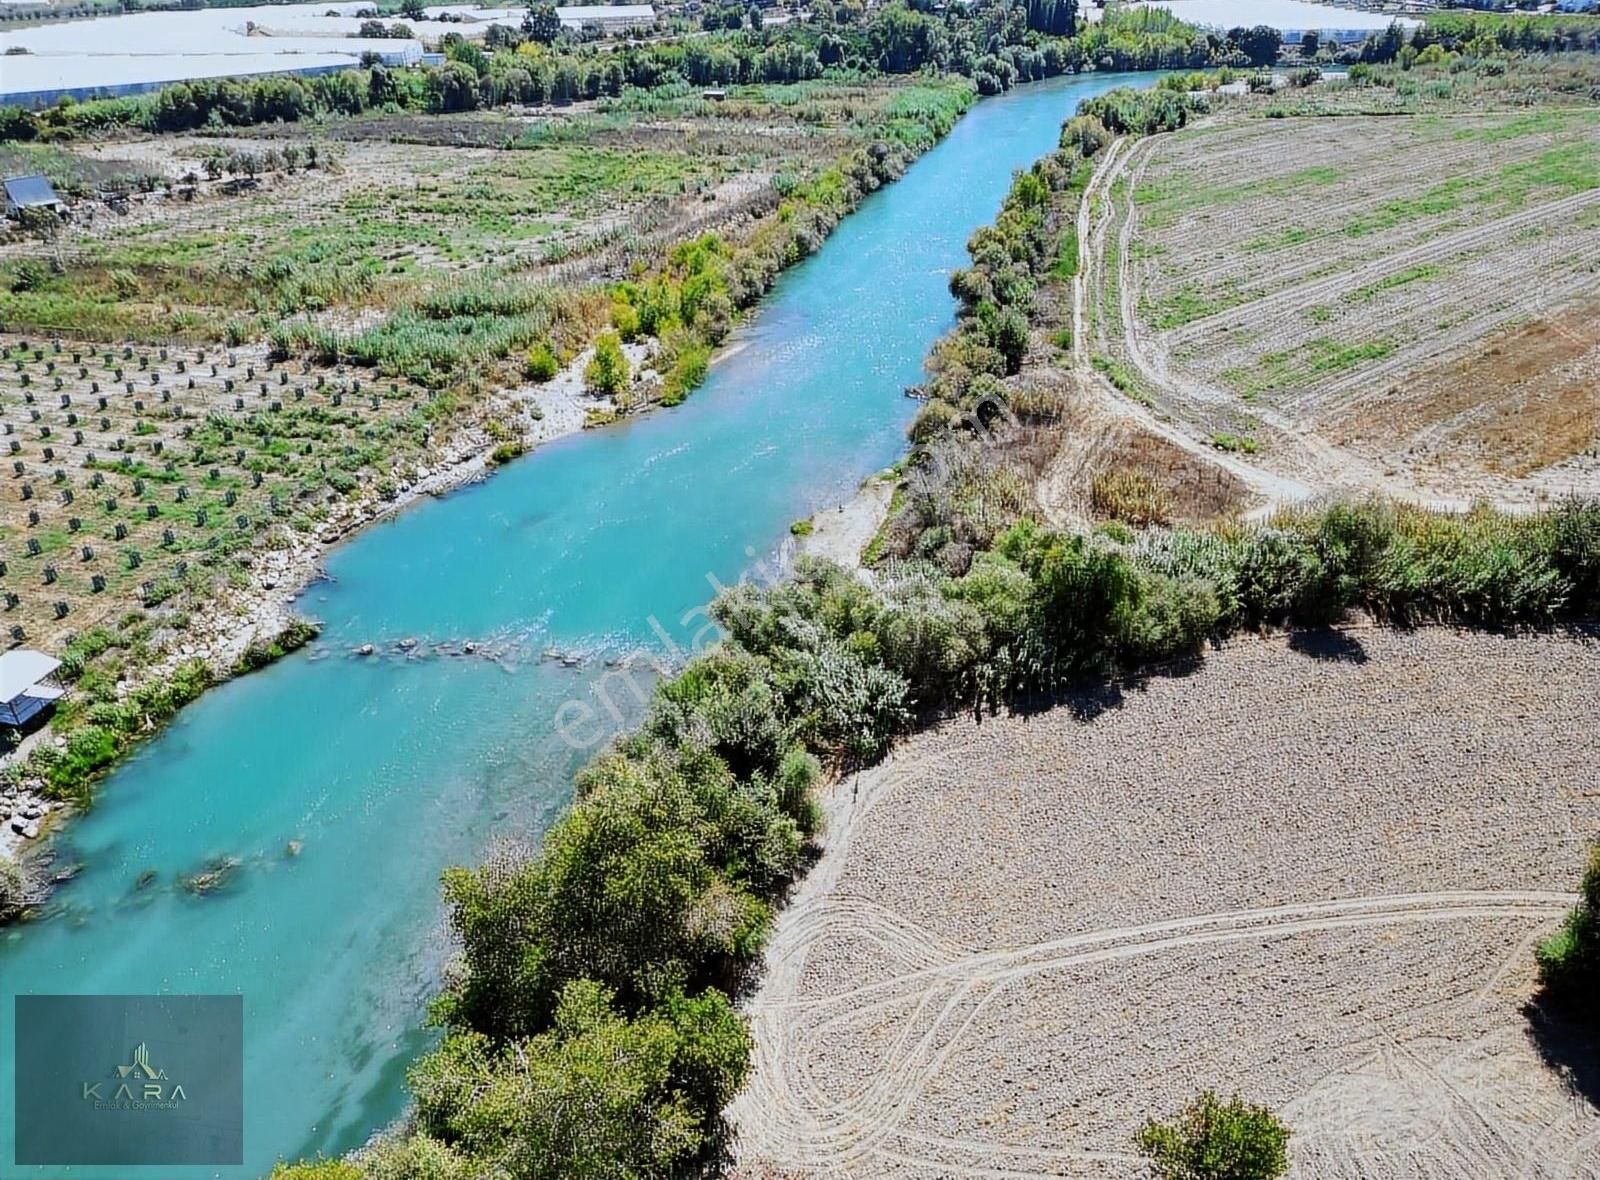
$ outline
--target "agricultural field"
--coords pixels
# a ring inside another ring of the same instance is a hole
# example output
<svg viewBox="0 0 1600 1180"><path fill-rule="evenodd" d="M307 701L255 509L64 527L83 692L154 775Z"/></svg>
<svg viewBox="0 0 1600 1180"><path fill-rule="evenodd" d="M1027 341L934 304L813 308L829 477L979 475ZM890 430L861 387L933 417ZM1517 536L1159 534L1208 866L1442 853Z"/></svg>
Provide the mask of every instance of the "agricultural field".
<svg viewBox="0 0 1600 1180"><path fill-rule="evenodd" d="M1096 180L1089 265L1093 360L1118 388L1200 443L1274 475L1294 494L1376 491L1448 505L1481 498L1516 507L1600 488L1600 333L1600 111L1556 105L1496 112L1459 104L1410 114L1362 115L1361 91L1331 89L1327 97L1295 103L1257 97L1228 103L1190 129L1145 139L1116 152Z"/></svg>
<svg viewBox="0 0 1600 1180"><path fill-rule="evenodd" d="M229 584L242 584L260 549L284 549L297 538L335 535L352 522L349 500L363 486L390 500L419 476L445 405L436 392L340 369L325 372L269 361L261 349L116 347L94 352L79 343L6 338L0 358L0 399L7 482L0 517L7 641L60 650L69 634L115 623L130 609L210 598ZM181 612L168 621L181 631L189 623Z"/></svg>
<svg viewBox="0 0 1600 1180"><path fill-rule="evenodd" d="M0 620L8 645L101 651L112 634L113 679L170 673L193 657L224 673L286 625L285 605L334 539L419 494L441 491L549 438L684 395L737 315L796 254L776 228L778 206L792 195L790 225L826 228L841 211L840 167L886 140L902 162L958 114L971 92L963 82L750 86L716 102L662 91L530 116L379 114L223 132L0 146L8 170L43 169L74 202L68 224L12 231L0 244L0 426L7 482L0 494ZM671 271L677 285L712 264L728 274L753 240L735 304L711 284L696 295L717 316L681 325L660 303L678 289L651 278L648 290L669 354L652 327L625 329L623 387L592 390L586 372L597 336L617 320L614 284Z"/></svg>
<svg viewBox="0 0 1600 1180"><path fill-rule="evenodd" d="M947 720L831 794L823 855L775 924L762 985L749 1005L756 1042L753 1081L731 1110L739 1133L741 1177L1149 1176L1133 1138L1144 1119L1168 1116L1204 1087L1271 1106L1288 1125L1294 1174L1379 1180L1471 1176L1594 1177L1600 1116L1567 1085L1593 1088L1599 1046L1572 1027L1527 1016L1536 987L1532 945L1559 924L1600 814L1600 751L1589 719L1600 705L1593 635L1493 635L1361 628L1295 639L1252 637L1135 684L1099 687L1037 714Z"/></svg>
<svg viewBox="0 0 1600 1180"><path fill-rule="evenodd" d="M48 245L23 237L0 248L0 324L11 330L71 333L80 338L195 343L251 336L275 320L302 315L341 325L396 307L429 288L490 274L537 282L624 276L675 241L748 221L775 209L781 191L814 175L852 148L885 135L919 86L811 84L749 88L721 102L649 95L537 115L370 115L309 125L266 125L221 135L177 135L66 148L12 145L15 162L40 168L66 188L89 193L112 177L152 190L112 204L84 202L58 240ZM18 288L18 268L32 264L35 273Z"/></svg>

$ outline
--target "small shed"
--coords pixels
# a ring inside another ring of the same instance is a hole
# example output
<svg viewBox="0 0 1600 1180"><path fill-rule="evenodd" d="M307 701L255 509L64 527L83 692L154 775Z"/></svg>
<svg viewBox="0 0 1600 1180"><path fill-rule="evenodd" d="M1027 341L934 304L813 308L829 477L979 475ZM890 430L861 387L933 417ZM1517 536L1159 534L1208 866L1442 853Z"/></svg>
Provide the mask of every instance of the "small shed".
<svg viewBox="0 0 1600 1180"><path fill-rule="evenodd" d="M726 90L722 89L705 89L702 94L703 99L713 101L723 101L727 96Z"/></svg>
<svg viewBox="0 0 1600 1180"><path fill-rule="evenodd" d="M59 197L50 182L41 174L34 174L3 179L5 202L5 216L15 218L27 209L46 209L59 214L65 211L65 204Z"/></svg>
<svg viewBox="0 0 1600 1180"><path fill-rule="evenodd" d="M16 649L0 655L0 724L20 728L24 726L64 695L64 689L50 681L61 662L41 652L28 649Z"/></svg>

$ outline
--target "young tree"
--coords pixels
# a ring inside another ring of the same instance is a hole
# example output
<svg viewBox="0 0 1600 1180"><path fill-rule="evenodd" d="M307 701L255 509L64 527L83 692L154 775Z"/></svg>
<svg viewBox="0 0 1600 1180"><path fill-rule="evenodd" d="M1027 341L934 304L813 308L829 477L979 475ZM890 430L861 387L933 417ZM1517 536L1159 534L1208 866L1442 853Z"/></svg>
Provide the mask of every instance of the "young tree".
<svg viewBox="0 0 1600 1180"><path fill-rule="evenodd" d="M585 382L592 392L614 397L626 389L630 375L628 362L622 351L619 336L612 331L601 335L597 342L594 355L585 369Z"/></svg>
<svg viewBox="0 0 1600 1180"><path fill-rule="evenodd" d="M554 5L547 3L530 3L522 23L522 31L530 39L545 45L552 44L558 37L561 31L561 23Z"/></svg>
<svg viewBox="0 0 1600 1180"><path fill-rule="evenodd" d="M1176 1120L1167 1124L1153 1119L1137 1133L1136 1144L1161 1180L1276 1180L1288 1171L1287 1143L1290 1133L1269 1108L1248 1104L1237 1096L1225 1102L1208 1089L1184 1109Z"/></svg>
<svg viewBox="0 0 1600 1180"><path fill-rule="evenodd" d="M410 21L420 21L425 19L423 0L402 0L399 10L401 16Z"/></svg>

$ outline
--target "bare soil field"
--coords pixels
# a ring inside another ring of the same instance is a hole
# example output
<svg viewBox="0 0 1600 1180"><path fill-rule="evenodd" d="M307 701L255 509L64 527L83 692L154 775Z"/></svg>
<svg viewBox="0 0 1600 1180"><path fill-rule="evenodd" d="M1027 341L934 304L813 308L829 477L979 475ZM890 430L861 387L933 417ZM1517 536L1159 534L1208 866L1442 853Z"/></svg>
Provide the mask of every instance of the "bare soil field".
<svg viewBox="0 0 1600 1180"><path fill-rule="evenodd" d="M1269 1104L1289 1123L1298 1177L1600 1177L1600 1060L1594 1043L1524 1011L1535 990L1531 948L1569 906L1587 842L1600 831L1600 640L1592 634L1510 636L1355 629L1330 635L1240 640L1186 668L1029 716L951 721L914 739L884 765L835 789L824 853L779 919L761 988L748 1004L757 1041L755 1078L733 1108L745 1177L1139 1176L1130 1136L1145 1119L1174 1111L1204 1086Z"/></svg>
<svg viewBox="0 0 1600 1180"><path fill-rule="evenodd" d="M1129 144L1098 175L1087 240L1092 359L1113 385L1192 438L1301 485L1304 491L1373 491L1452 505L1483 497L1513 506L1600 488L1600 414L1590 396L1600 355L1592 314L1600 285L1600 110L1578 109L1353 117L1265 118L1259 105L1231 104L1195 127Z"/></svg>

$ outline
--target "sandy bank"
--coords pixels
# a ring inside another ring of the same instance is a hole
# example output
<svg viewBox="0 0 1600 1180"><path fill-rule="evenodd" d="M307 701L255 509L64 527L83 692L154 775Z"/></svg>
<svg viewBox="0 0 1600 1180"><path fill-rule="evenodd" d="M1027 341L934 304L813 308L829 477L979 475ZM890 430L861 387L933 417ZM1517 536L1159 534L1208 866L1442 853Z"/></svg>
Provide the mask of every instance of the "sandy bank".
<svg viewBox="0 0 1600 1180"><path fill-rule="evenodd" d="M799 539L799 554L834 562L847 568L860 567L862 554L886 518L894 492L895 480L884 476L874 476L862 484L853 497L844 504L818 512L810 520L812 531Z"/></svg>

